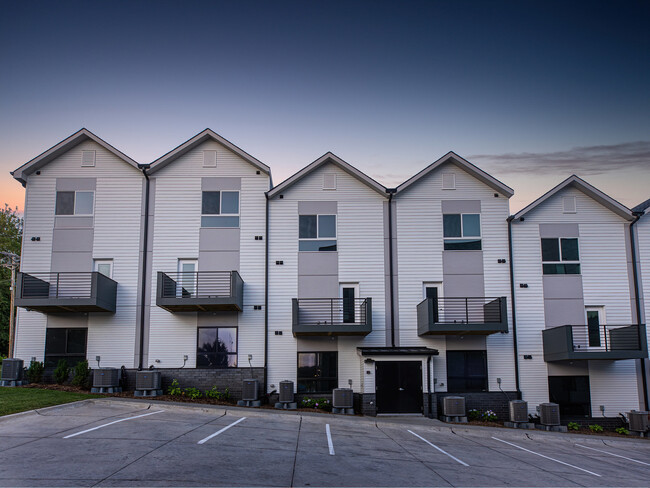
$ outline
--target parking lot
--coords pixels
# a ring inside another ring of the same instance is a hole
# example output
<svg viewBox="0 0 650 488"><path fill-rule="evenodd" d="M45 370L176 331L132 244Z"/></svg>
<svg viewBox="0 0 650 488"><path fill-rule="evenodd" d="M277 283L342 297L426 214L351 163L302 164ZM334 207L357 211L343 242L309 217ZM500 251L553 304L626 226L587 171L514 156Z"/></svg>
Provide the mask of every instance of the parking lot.
<svg viewBox="0 0 650 488"><path fill-rule="evenodd" d="M586 437L539 432L452 426L421 418L404 417L375 419L329 415L286 413L255 409L198 408L115 400L97 400L0 418L0 486L402 486L648 486L650 475L650 440Z"/></svg>

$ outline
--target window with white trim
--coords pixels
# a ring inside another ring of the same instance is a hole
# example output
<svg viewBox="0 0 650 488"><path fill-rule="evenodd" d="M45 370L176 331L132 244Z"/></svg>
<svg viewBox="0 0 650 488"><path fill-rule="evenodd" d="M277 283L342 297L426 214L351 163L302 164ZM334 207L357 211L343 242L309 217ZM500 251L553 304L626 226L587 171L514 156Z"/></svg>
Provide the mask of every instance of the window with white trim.
<svg viewBox="0 0 650 488"><path fill-rule="evenodd" d="M108 277L108 278L112 278L113 263L113 259L95 259L94 262L94 271L104 275Z"/></svg>
<svg viewBox="0 0 650 488"><path fill-rule="evenodd" d="M481 233L480 214L443 214L443 224L444 250L482 250Z"/></svg>
<svg viewBox="0 0 650 488"><path fill-rule="evenodd" d="M55 215L60 216L73 216L91 216L94 212L94 191L56 191L56 202Z"/></svg>
<svg viewBox="0 0 650 488"><path fill-rule="evenodd" d="M299 215L299 251L337 251L336 230L336 215Z"/></svg>
<svg viewBox="0 0 650 488"><path fill-rule="evenodd" d="M202 206L201 227L228 228L238 228L240 223L239 208L239 191L202 191Z"/></svg>
<svg viewBox="0 0 650 488"><path fill-rule="evenodd" d="M543 274L580 274L579 249L578 238L542 238L541 243Z"/></svg>

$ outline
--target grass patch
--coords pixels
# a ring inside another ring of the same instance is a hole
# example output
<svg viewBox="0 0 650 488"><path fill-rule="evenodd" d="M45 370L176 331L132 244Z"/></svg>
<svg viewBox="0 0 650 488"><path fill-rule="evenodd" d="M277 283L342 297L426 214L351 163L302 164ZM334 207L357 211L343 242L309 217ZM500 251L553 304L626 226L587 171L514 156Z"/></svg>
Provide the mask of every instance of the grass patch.
<svg viewBox="0 0 650 488"><path fill-rule="evenodd" d="M93 398L98 398L102 396L83 393L52 390L45 390L33 388L9 387L0 387L0 416L56 405L63 404Z"/></svg>

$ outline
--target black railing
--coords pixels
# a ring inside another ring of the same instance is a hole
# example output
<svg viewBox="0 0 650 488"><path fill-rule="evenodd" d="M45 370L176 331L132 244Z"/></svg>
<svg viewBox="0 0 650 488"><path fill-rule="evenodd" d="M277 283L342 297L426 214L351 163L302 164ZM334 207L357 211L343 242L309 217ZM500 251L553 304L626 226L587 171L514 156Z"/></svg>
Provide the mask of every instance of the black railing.
<svg viewBox="0 0 650 488"><path fill-rule="evenodd" d="M418 316L423 315L428 315L428 321L432 324L488 324L492 323L499 324L504 322L504 316L502 302L503 298L474 297L452 298L442 297L440 298L428 298L424 300L417 306L418 312Z"/></svg>
<svg viewBox="0 0 650 488"><path fill-rule="evenodd" d="M571 347L574 352L587 352L600 351L604 352L615 351L638 351L642 349L643 345L643 341L641 337L642 329L637 325L610 325L601 324L599 325L571 325L563 326L569 328L571 336Z"/></svg>
<svg viewBox="0 0 650 488"><path fill-rule="evenodd" d="M93 295L93 277L99 273L93 272L60 272L58 273L49 273L23 274L21 282L20 297L24 299L29 299L86 298L91 298ZM102 275L103 278L110 279Z"/></svg>
<svg viewBox="0 0 650 488"><path fill-rule="evenodd" d="M294 299L294 325L305 326L320 326L324 328L331 326L367 326L370 322L370 299L366 298L355 299L349 298L304 298L302 299Z"/></svg>
<svg viewBox="0 0 650 488"><path fill-rule="evenodd" d="M237 289L243 282L237 271L200 271L198 272L189 272L161 273L162 277L162 286L159 292L162 298L186 298L190 299L199 298L209 298L234 297Z"/></svg>

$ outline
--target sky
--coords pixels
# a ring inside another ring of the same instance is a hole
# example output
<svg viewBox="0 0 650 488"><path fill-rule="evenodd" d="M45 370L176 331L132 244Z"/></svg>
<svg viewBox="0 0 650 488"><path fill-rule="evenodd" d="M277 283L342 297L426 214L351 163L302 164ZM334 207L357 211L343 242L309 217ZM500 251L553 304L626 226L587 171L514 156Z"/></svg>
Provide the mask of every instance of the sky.
<svg viewBox="0 0 650 488"><path fill-rule="evenodd" d="M392 188L452 150L515 189L510 208L515 212L575 172L628 207L650 198L650 2L643 0L601 1L463 1L390 2L374 1L127 1L0 1L0 203L23 208L24 190L8 173L84 126L138 162L147 164L208 127L271 167L276 185L329 150L388 187Z"/></svg>

